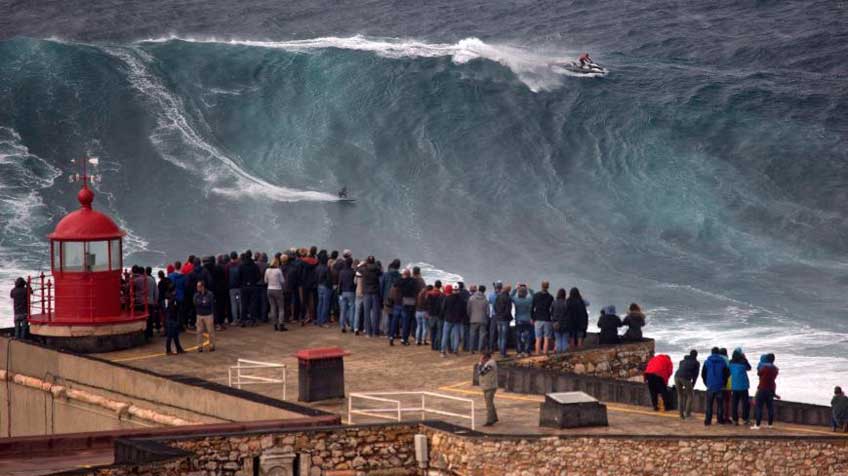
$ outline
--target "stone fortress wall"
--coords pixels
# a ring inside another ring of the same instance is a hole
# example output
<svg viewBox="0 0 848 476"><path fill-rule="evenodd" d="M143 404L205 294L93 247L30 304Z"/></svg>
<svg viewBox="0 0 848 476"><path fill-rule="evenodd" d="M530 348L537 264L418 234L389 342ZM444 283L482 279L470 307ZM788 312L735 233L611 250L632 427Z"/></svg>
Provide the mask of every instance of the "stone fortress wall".
<svg viewBox="0 0 848 476"><path fill-rule="evenodd" d="M77 476L251 476L255 474L294 476L457 476L644 475L775 475L798 476L848 475L848 439L841 437L786 437L761 435L749 437L704 436L694 437L575 435L551 436L515 436L485 435L439 422L424 422L417 424L388 424L341 426L308 430L268 431L173 438L150 438L119 441L116 449L117 465L62 473ZM424 466L416 458L414 440L416 433L426 438L429 456Z"/></svg>

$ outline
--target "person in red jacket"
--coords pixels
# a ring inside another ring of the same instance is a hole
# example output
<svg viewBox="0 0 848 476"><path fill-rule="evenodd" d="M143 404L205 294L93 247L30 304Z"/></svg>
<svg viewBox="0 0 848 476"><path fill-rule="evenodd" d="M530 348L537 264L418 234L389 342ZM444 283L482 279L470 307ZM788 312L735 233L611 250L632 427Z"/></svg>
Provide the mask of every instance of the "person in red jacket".
<svg viewBox="0 0 848 476"><path fill-rule="evenodd" d="M763 406L767 407L768 415L768 428L773 427L774 417L774 399L780 399L776 394L776 379L780 370L774 364L775 358L774 354L770 353L761 357L757 372L759 377L759 383L755 399L755 425L750 428L753 430L759 430L762 420Z"/></svg>
<svg viewBox="0 0 848 476"><path fill-rule="evenodd" d="M665 410L670 409L672 405L670 393L668 389L667 383L673 372L673 365L669 356L665 354L658 354L649 360L644 375L644 379L647 384L654 410L659 412L658 400L658 396L662 395L663 405Z"/></svg>

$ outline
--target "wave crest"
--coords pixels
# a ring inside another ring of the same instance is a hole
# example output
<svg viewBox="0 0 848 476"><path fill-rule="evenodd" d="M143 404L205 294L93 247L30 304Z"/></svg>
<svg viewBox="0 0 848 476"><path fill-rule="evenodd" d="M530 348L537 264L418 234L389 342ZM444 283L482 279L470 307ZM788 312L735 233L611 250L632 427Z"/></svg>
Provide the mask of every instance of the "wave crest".
<svg viewBox="0 0 848 476"><path fill-rule="evenodd" d="M454 43L429 43L412 39L388 38L373 38L360 35L350 37L324 37L302 40L280 41L269 41L238 39L223 39L173 36L147 39L137 43L165 43L176 41L192 43L228 45L278 49L294 52L307 52L315 50L334 49L369 52L385 58L395 59L408 58L429 58L450 57L455 64L464 64L477 59L483 59L497 63L511 70L531 91L536 92L555 89L562 86L563 76L584 77L551 65L564 60L563 54L553 54L510 45L487 43L475 37L469 37Z"/></svg>

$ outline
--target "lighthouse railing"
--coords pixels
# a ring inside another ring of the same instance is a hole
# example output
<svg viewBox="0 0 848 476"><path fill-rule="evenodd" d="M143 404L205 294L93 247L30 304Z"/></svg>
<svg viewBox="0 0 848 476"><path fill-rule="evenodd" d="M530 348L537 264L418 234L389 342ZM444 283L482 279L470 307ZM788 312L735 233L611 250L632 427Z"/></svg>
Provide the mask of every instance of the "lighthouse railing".
<svg viewBox="0 0 848 476"><path fill-rule="evenodd" d="M46 277L45 273L41 272L34 281L31 275L27 277L27 286L29 290L28 297L28 318L32 318L35 315L40 315L42 319L52 321L54 308L54 298L53 283L51 279Z"/></svg>

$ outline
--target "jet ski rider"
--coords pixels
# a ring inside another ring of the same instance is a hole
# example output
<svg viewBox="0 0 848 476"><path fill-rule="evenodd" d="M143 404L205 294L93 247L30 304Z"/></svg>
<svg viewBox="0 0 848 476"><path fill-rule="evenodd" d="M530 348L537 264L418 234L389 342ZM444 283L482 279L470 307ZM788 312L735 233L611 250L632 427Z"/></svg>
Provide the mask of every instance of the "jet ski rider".
<svg viewBox="0 0 848 476"><path fill-rule="evenodd" d="M592 63L593 61L589 54L584 52L579 56L578 60L581 67L587 66L588 65Z"/></svg>

